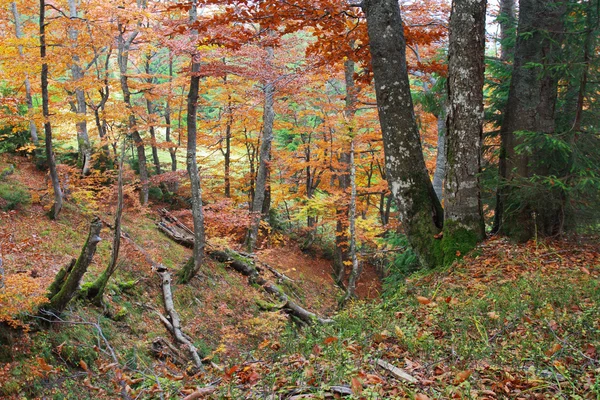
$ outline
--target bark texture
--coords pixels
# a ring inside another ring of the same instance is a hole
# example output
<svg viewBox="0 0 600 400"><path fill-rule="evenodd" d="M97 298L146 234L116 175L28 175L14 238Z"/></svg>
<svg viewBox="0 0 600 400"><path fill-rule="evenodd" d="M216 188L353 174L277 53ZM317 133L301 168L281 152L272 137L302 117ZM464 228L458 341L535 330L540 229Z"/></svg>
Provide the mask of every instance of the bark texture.
<svg viewBox="0 0 600 400"><path fill-rule="evenodd" d="M442 263L443 258L440 241L434 238L440 231L443 223L443 211L433 188L425 165L420 138L415 118L406 64L405 41L399 5L396 0L365 0L363 8L366 14L379 117L383 136L388 181L397 204L403 228L413 249L424 267L433 267Z"/></svg>
<svg viewBox="0 0 600 400"><path fill-rule="evenodd" d="M55 313L61 313L78 291L81 280L92 260L96 250L97 244L101 241L100 234L102 223L99 218L95 218L91 223L88 237L77 260L68 272L58 274L55 280L55 284L51 286L49 302L44 308ZM54 294L58 286L60 290Z"/></svg>
<svg viewBox="0 0 600 400"><path fill-rule="evenodd" d="M91 163L92 147L89 138L86 119L87 109L84 90L78 84L84 77L84 71L80 65L80 59L77 53L77 49L79 32L76 28L71 26L69 29L69 37L73 44L72 55L72 63L70 67L73 81L75 82L75 98L74 111L77 116L76 128L79 154L79 160L82 170L82 175L89 175L91 168ZM77 5L76 0L69 0L69 5L70 17L75 20L78 16Z"/></svg>
<svg viewBox="0 0 600 400"><path fill-rule="evenodd" d="M526 154L517 154L516 149L523 141L514 133L524 131L552 134L555 129L555 108L558 81L547 66L553 61L548 58L560 44L563 26L561 17L564 11L560 0L520 0L520 7L517 38L514 56L514 64L506 111L501 130L500 188L496 210L496 229L518 241L526 241L534 236L536 230L543 235L553 235L561 222L561 210L553 206L540 207L523 199L519 182L535 174L543 175L544 171L535 168L532 163L533 159Z"/></svg>
<svg viewBox="0 0 600 400"><path fill-rule="evenodd" d="M62 208L63 202L62 190L59 181L53 149L52 142L52 129L49 117L49 104L48 81L48 64L46 60L46 41L45 30L46 26L45 17L45 0L40 0L39 32L40 48L40 53L42 61L41 76L42 107L44 119L45 149L49 171L54 193L54 203L50 212L50 216L53 220L57 218Z"/></svg>
<svg viewBox="0 0 600 400"><path fill-rule="evenodd" d="M140 202L144 205L148 204L149 178L144 144L137 126L137 120L132 108L131 93L129 88L127 71L128 67L129 50L131 45L137 36L139 32L135 31L130 34L125 39L125 28L119 23L119 29L120 33L117 39L118 49L118 61L120 76L120 84L124 101L128 109L129 117L128 115L129 129L136 147L137 151L141 188L140 193Z"/></svg>
<svg viewBox="0 0 600 400"><path fill-rule="evenodd" d="M514 53L514 45L508 41L514 36L514 31L516 24L516 0L500 0L500 13L499 17L500 25L501 55L501 60L505 61L509 61L512 57Z"/></svg>
<svg viewBox="0 0 600 400"><path fill-rule="evenodd" d="M446 170L446 166L447 162L446 157L446 136L445 105L444 104L437 117L437 124L438 138L437 145L436 164L432 184L435 192L440 202L443 202L443 187Z"/></svg>
<svg viewBox="0 0 600 400"><path fill-rule="evenodd" d="M181 271L179 278L182 283L188 283L198 272L203 262L205 242L204 222L204 218L202 206L202 200L201 185L196 158L197 150L197 122L196 117L200 78L199 74L200 68L200 63L194 60L195 54L192 57L192 63L190 83L190 87L187 99L187 140L186 163L191 186L192 212L194 228L194 239L193 256ZM196 7L195 3L190 11L190 20L195 21L196 17Z"/></svg>
<svg viewBox="0 0 600 400"><path fill-rule="evenodd" d="M485 25L486 0L453 0L450 22L448 64L448 89L449 105L447 119L447 134L446 153L447 165L445 181L444 212L444 232L442 243L444 254L444 264L450 264L459 254L465 254L484 238L485 230L480 195L479 175L481 170L481 149L483 129L483 104Z"/></svg>
<svg viewBox="0 0 600 400"><path fill-rule="evenodd" d="M274 112L274 97L275 87L272 81L266 82L263 90L264 94L263 123L263 129L259 155L259 165L256 178L255 188L251 211L251 224L248 230L246 241L246 247L249 252L253 252L256 245L265 198L268 182L271 147L273 136ZM266 49L267 55L267 63L273 59L273 48L269 47Z"/></svg>

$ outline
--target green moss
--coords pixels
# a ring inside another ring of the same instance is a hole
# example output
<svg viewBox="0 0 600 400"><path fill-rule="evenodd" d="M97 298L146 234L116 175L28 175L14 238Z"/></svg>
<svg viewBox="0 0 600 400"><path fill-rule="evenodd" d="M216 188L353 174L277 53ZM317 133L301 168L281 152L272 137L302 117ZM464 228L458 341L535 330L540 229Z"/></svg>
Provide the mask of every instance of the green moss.
<svg viewBox="0 0 600 400"><path fill-rule="evenodd" d="M470 251L475 248L480 239L477 233L464 227L460 224L454 221L446 221L444 226L443 237L440 243L441 250L443 254L443 265L446 266L451 264L456 260L461 258Z"/></svg>
<svg viewBox="0 0 600 400"><path fill-rule="evenodd" d="M4 210L13 210L18 208L22 205L27 205L31 202L31 197L29 191L25 188L19 185L14 182L8 183L0 183L0 196L4 201L0 203L0 207Z"/></svg>

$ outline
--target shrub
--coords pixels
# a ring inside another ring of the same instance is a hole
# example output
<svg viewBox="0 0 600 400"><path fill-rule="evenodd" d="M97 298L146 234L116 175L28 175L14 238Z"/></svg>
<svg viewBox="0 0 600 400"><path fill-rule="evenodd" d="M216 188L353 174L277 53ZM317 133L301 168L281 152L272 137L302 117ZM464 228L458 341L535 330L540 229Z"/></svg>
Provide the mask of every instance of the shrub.
<svg viewBox="0 0 600 400"><path fill-rule="evenodd" d="M0 201L0 208L4 210L12 210L16 209L20 206L29 204L31 200L31 197L27 189L17 185L8 183L0 183L0 198L4 201Z"/></svg>

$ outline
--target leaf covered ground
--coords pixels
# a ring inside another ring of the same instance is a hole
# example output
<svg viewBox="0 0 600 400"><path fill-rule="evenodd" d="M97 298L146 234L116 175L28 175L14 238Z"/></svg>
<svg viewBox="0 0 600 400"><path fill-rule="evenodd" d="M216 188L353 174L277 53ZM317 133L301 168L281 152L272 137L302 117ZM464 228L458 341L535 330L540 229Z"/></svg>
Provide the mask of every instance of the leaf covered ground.
<svg viewBox="0 0 600 400"><path fill-rule="evenodd" d="M61 323L39 327L34 319L22 319L32 325L29 332L3 325L0 350L0 395L8 398L109 399L122 397L118 381L125 381L129 398L183 398L207 387L205 398L256 399L317 399L342 397L356 399L401 399L600 398L600 252L597 242L587 238L516 245L495 236L478 247L472 254L445 270L421 271L409 276L404 283L378 297L366 295L381 290L372 278L363 283L365 300L355 302L334 316L334 324L301 328L274 306L276 302L225 265L213 262L206 265L201 276L189 285L175 285L175 304L181 315L183 327L207 361L205 371L194 371L185 361L154 357L150 347L159 338L172 339L155 315L162 305L159 281L140 253L125 243L122 265L108 288L106 308L98 308L82 302L73 303ZM4 314L21 318L34 296L41 296L57 270L79 251L92 212L111 220L113 209L101 206L91 211L85 195L71 200L58 222L46 219L44 206L45 177L31 165L22 162L7 182L31 192L31 201L14 211L0 213L0 236L9 297L1 297ZM301 253L290 240L261 252L259 257L296 281L287 293L310 309L331 317L341 293L327 274L328 261ZM131 236L157 260L176 271L191 253L155 230L156 212L130 204L123 224ZM110 253L110 229L102 231L103 240L85 282L90 281L105 267ZM409 382L394 375L390 366L400 368L415 381Z"/></svg>

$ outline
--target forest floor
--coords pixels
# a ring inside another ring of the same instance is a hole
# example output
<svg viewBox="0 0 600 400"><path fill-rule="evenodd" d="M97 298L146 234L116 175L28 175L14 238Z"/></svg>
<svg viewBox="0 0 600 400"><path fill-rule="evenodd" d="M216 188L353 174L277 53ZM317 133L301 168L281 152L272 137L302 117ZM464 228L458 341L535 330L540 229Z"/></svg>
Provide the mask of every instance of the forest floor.
<svg viewBox="0 0 600 400"><path fill-rule="evenodd" d="M187 285L174 285L175 305L182 319L182 326L208 363L204 371L193 371L183 360L157 359L150 348L159 338L172 339L155 314L163 309L160 280L136 248L124 241L121 266L108 287L104 309L78 301L72 303L60 323L38 326L30 316L31 330L0 328L0 398L99 399L121 398L119 382L125 382L128 398L182 398L205 392L204 398L253 399L434 399L563 398L600 399L600 250L597 242L584 238L568 241L542 241L516 245L496 236L481 244L474 252L445 270L419 271L381 297L381 286L374 270L367 268L357 288L361 299L338 312L337 302L342 294L330 276L331 262L323 257L303 253L290 238L257 252L257 257L295 281L288 294L295 302L320 315L334 318L333 324L299 328L279 309L265 309L264 304L273 302L259 287L248 284L247 279L223 264L208 260L199 277ZM94 214L109 222L114 218L114 190L94 196L72 181L71 196L57 222L46 218L47 177L26 160L1 158L0 172L11 162L18 168L0 183L29 191L31 203L9 212L0 212L0 245L6 273L6 289L0 289L0 319L26 309L28 296L19 296L19 290L43 293L59 269L78 255ZM151 208L136 207L133 193L127 193L123 225L130 237L156 260L176 272L190 256L191 251L171 241L156 229L157 213ZM84 281L92 281L109 262L112 232L104 227L98 251ZM18 294L10 298L3 297L3 291ZM116 363L109 353L115 351Z"/></svg>

